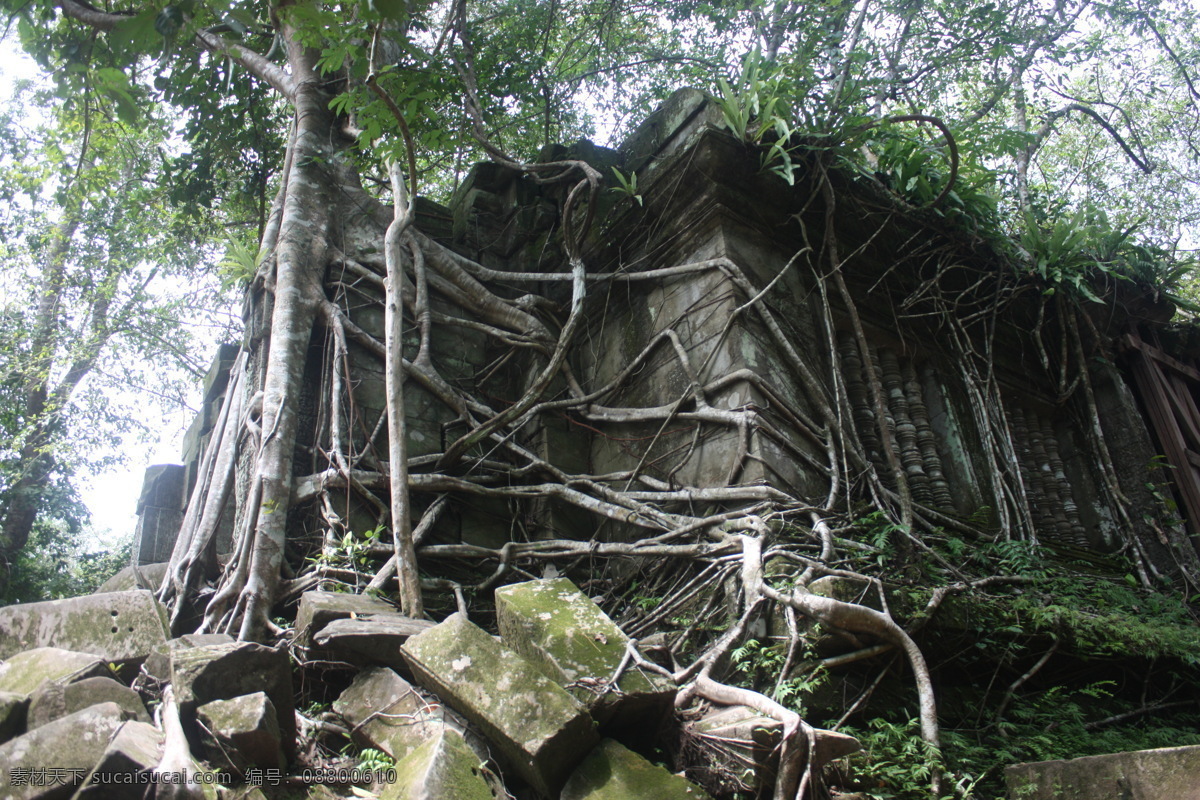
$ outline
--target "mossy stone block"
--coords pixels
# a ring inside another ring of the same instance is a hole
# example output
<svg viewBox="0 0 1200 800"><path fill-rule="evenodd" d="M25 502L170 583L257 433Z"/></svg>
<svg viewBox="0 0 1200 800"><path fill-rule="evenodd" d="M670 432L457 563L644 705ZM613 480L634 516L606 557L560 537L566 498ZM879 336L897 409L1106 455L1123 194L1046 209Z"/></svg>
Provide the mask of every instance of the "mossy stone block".
<svg viewBox="0 0 1200 800"><path fill-rule="evenodd" d="M561 795L561 800L701 800L711 796L687 780L651 763L614 740L606 739L592 750L567 781Z"/></svg>
<svg viewBox="0 0 1200 800"><path fill-rule="evenodd" d="M408 640L401 649L419 683L438 694L444 701L479 727L513 769L538 792L554 796L578 761L598 740L594 723L584 707L532 663L500 643L460 614L454 614L438 625Z"/></svg>
<svg viewBox="0 0 1200 800"><path fill-rule="evenodd" d="M607 691L607 684L624 660L629 639L611 619L566 577L546 580L535 580L506 586L495 591L498 625L505 644L539 666L546 675L565 688L591 711L602 725L617 717L643 717L640 725L653 727L653 722L644 718L667 710L675 692L675 686L660 676L644 672L632 664L624 671L614 691Z"/></svg>
<svg viewBox="0 0 1200 800"><path fill-rule="evenodd" d="M0 607L0 658L7 658L27 649L52 646L93 654L108 662L139 663L157 646L169 638L167 611L148 590L136 590L82 596L74 598Z"/></svg>
<svg viewBox="0 0 1200 800"><path fill-rule="evenodd" d="M295 622L296 643L301 646L309 646L312 642L312 638L329 623L334 620L378 614L396 614L396 608L387 603L372 596L313 590L304 593L301 598Z"/></svg>
<svg viewBox="0 0 1200 800"><path fill-rule="evenodd" d="M391 669L384 667L374 667L362 671L334 703L333 708L351 727L353 740L361 747L369 747L380 750L398 761L404 759L410 752L436 736L444 726L439 711L431 708L409 683Z"/></svg>
<svg viewBox="0 0 1200 800"><path fill-rule="evenodd" d="M75 652L54 647L42 647L16 654L0 665L0 691L11 692L28 698L41 686L50 682L67 683L95 676L107 676L112 675L106 664L95 654Z"/></svg>
<svg viewBox="0 0 1200 800"><path fill-rule="evenodd" d="M215 768L244 774L251 767L266 769L282 769L285 765L281 747L280 731L275 707L264 692L257 692L228 699L213 701L199 707L196 712L198 720L203 724L202 739L207 759Z"/></svg>
<svg viewBox="0 0 1200 800"><path fill-rule="evenodd" d="M0 796L8 800L54 800L70 798L84 778L103 756L115 732L125 721L126 712L114 703L103 703L59 719L15 738L0 746ZM18 769L45 770L51 767L63 769L64 780L52 785L37 785L17 779Z"/></svg>
<svg viewBox="0 0 1200 800"><path fill-rule="evenodd" d="M398 780L383 789L379 800L495 800L496 796L484 775L480 760L457 732L443 727L441 734L417 747L396 765Z"/></svg>
<svg viewBox="0 0 1200 800"><path fill-rule="evenodd" d="M114 702L128 712L130 718L146 723L152 722L139 694L132 689L108 677L97 676L70 683L52 682L43 685L31 695L26 727L32 729L102 702Z"/></svg>

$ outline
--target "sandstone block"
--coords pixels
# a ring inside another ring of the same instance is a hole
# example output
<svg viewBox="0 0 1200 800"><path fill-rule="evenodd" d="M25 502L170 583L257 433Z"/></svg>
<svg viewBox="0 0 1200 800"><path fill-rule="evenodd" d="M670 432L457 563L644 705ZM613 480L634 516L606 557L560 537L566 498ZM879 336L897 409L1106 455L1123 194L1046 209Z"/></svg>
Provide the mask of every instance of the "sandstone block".
<svg viewBox="0 0 1200 800"><path fill-rule="evenodd" d="M333 704L333 709L344 718L352 730L352 737L359 746L378 749L399 762L413 750L439 734L444 725L440 709L429 706L410 684L391 669L384 667L373 667L360 672L351 684Z"/></svg>
<svg viewBox="0 0 1200 800"><path fill-rule="evenodd" d="M140 589L156 592L161 584L167 570L168 562L160 562L141 565L132 565L124 567L100 586L95 593L99 594Z"/></svg>
<svg viewBox="0 0 1200 800"><path fill-rule="evenodd" d="M242 774L251 766L266 769L282 769L285 765L282 753L279 724L275 707L264 692L257 692L225 700L212 701L197 708L197 717L202 725L201 737L207 759L216 769Z"/></svg>
<svg viewBox="0 0 1200 800"><path fill-rule="evenodd" d="M59 719L0 745L0 796L8 800L53 800L69 798L100 759L117 729L125 722L125 712L114 703L103 703Z"/></svg>
<svg viewBox="0 0 1200 800"><path fill-rule="evenodd" d="M149 591L135 590L82 596L75 598L9 606L0 609L0 658L7 658L21 651L41 647L58 647L93 654L108 662L133 663L143 661L151 650L169 638L167 612Z"/></svg>
<svg viewBox="0 0 1200 800"><path fill-rule="evenodd" d="M196 711L198 707L216 700L225 700L258 692L264 692L276 710L279 730L285 756L290 760L295 754L296 728L290 662L286 652L245 641L176 649L171 656L171 678L185 728L195 734Z"/></svg>
<svg viewBox="0 0 1200 800"><path fill-rule="evenodd" d="M396 613L396 608L383 601L371 596L313 590L304 593L301 598L295 622L296 643L301 646L310 646L313 637L332 621L354 617L364 617L376 614L390 615Z"/></svg>
<svg viewBox="0 0 1200 800"><path fill-rule="evenodd" d="M405 666L400 653L400 646L409 638L433 626L432 622L410 618L397 613L331 620L310 639L325 653L329 653L333 659L354 662L370 662L401 668Z"/></svg>
<svg viewBox="0 0 1200 800"><path fill-rule="evenodd" d="M703 790L660 766L655 765L611 739L606 739L593 749L570 777L561 793L561 800L630 800L643 798L657 800L697 800L710 797Z"/></svg>
<svg viewBox="0 0 1200 800"><path fill-rule="evenodd" d="M438 625L407 641L401 650L418 681L478 726L522 778L543 794L555 795L583 753L592 747L598 739L592 720L582 705L526 659L507 648L460 614L454 614Z"/></svg>
<svg viewBox="0 0 1200 800"><path fill-rule="evenodd" d="M95 676L109 677L111 673L106 664L94 654L75 652L53 647L42 647L16 654L0 665L0 690L15 693L28 697L42 685L49 682L69 682Z"/></svg>
<svg viewBox="0 0 1200 800"><path fill-rule="evenodd" d="M30 730L65 716L103 702L114 702L128 713L130 719L151 723L150 718L140 697L137 692L109 677L92 677L70 683L52 682L44 684L31 695L27 718L27 726Z"/></svg>
<svg viewBox="0 0 1200 800"><path fill-rule="evenodd" d="M149 655L143 665L145 672L151 677L160 682L167 682L170 678L171 655L177 650L213 644L228 644L236 640L228 634L218 633L213 634L187 634L167 641L155 647Z"/></svg>
<svg viewBox="0 0 1200 800"><path fill-rule="evenodd" d="M160 761L163 749L164 735L156 728L147 722L129 721L120 726L80 788L72 800L144 800L148 784L133 777L151 771Z"/></svg>
<svg viewBox="0 0 1200 800"><path fill-rule="evenodd" d="M440 734L415 749L395 766L399 780L383 789L379 800L495 800L496 796L484 775L479 759L459 734L444 727Z"/></svg>
<svg viewBox="0 0 1200 800"><path fill-rule="evenodd" d="M1200 800L1200 745L1135 751L1062 760L1017 764L1006 768L1005 777L1010 797L1025 800L1088 800L1103 798L1135 798L1139 800Z"/></svg>
<svg viewBox="0 0 1200 800"><path fill-rule="evenodd" d="M616 726L653 732L659 719L669 708L675 693L674 685L661 677L631 666L625 670L616 686L611 689L607 685L624 660L629 640L621 629L590 599L564 577L548 580L535 580L506 586L495 591L498 624L504 644L539 666L543 672L591 710L593 717L604 727L613 722Z"/></svg>

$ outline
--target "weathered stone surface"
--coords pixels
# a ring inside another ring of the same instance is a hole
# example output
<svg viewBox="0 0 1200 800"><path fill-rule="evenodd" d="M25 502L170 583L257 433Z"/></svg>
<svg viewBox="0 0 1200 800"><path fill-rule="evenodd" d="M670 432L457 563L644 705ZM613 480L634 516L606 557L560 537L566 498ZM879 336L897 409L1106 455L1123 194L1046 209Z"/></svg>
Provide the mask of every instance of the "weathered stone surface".
<svg viewBox="0 0 1200 800"><path fill-rule="evenodd" d="M197 717L202 726L201 736L207 760L217 769L244 774L250 766L265 769L282 769L285 765L282 753L279 725L275 707L264 692L255 693L208 703L197 708Z"/></svg>
<svg viewBox="0 0 1200 800"><path fill-rule="evenodd" d="M1018 764L1007 767L1005 775L1010 798L1022 800L1099 800L1103 798L1128 798L1132 800L1200 800L1200 746L1187 746L1083 757L1067 761L1061 760Z"/></svg>
<svg viewBox="0 0 1200 800"><path fill-rule="evenodd" d="M16 738L0 746L0 796L8 800L53 800L71 797L76 787L97 763L105 751L113 735L125 720L125 712L114 703L103 703L59 719ZM48 769L52 767L57 770L52 775Z"/></svg>
<svg viewBox="0 0 1200 800"><path fill-rule="evenodd" d="M16 654L0 665L0 691L10 692L28 697L42 685L49 682L70 682L96 676L111 676L110 671L104 661L94 654L75 652L53 647L41 647Z"/></svg>
<svg viewBox="0 0 1200 800"><path fill-rule="evenodd" d="M778 763L777 747L782 734L782 723L744 706L729 706L684 723L683 756L688 765L687 774L715 791L757 793L774 785Z"/></svg>
<svg viewBox="0 0 1200 800"><path fill-rule="evenodd" d="M132 776L150 772L159 762L162 756L164 735L150 723L129 720L119 727L93 769L72 800L141 800L145 797L147 784Z"/></svg>
<svg viewBox="0 0 1200 800"><path fill-rule="evenodd" d="M605 691L607 684L624 660L629 639L609 617L567 578L536 580L506 586L495 591L498 625L505 644L539 666L546 675L565 688L589 709L602 726L611 721L621 727L633 726L653 731L660 716L667 711L675 693L674 685L658 676L642 672L636 665L626 668L615 691Z"/></svg>
<svg viewBox="0 0 1200 800"><path fill-rule="evenodd" d="M477 725L518 773L537 790L552 796L560 787L582 754L592 747L598 739L592 720L583 707L562 688L544 676L536 666L507 648L459 614L454 614L438 625L407 641L401 650L418 681Z"/></svg>
<svg viewBox="0 0 1200 800"><path fill-rule="evenodd" d="M361 747L371 747L386 753L399 762L414 749L436 736L444 726L440 708L431 708L409 683L387 667L375 667L361 671L333 705L333 709L350 725L352 738Z"/></svg>
<svg viewBox="0 0 1200 800"><path fill-rule="evenodd" d="M296 643L301 646L311 645L314 636L332 621L354 617L364 617L377 614L388 615L395 614L397 609L381 600L365 595L319 591L308 591L302 595L295 622Z"/></svg>
<svg viewBox="0 0 1200 800"><path fill-rule="evenodd" d="M146 674L160 682L167 682L170 678L171 655L177 650L215 644L227 644L236 641L233 637L227 634L219 633L211 634L188 634L169 640L158 646L150 653L143 665Z"/></svg>
<svg viewBox="0 0 1200 800"><path fill-rule="evenodd" d="M138 693L110 677L91 677L71 683L53 682L46 683L31 694L27 717L27 728L31 730L65 716L103 702L114 702L128 713L130 719L151 723L150 718Z"/></svg>
<svg viewBox="0 0 1200 800"><path fill-rule="evenodd" d="M148 565L169 561L182 523L185 497L186 467L178 464L160 464L149 466L144 473L143 484L136 511L138 519L134 540L133 564Z"/></svg>
<svg viewBox="0 0 1200 800"><path fill-rule="evenodd" d="M0 743L6 742L25 730L25 722L29 699L26 695L5 691L0 691Z"/></svg>
<svg viewBox="0 0 1200 800"><path fill-rule="evenodd" d="M156 592L161 584L167 570L168 562L162 562L139 565L130 565L123 568L105 582L96 590L95 594L126 591L141 589Z"/></svg>
<svg viewBox="0 0 1200 800"><path fill-rule="evenodd" d="M53 646L96 654L108 662L141 662L155 646L165 641L169 636L166 610L148 590L89 595L68 599L0 607L0 657L6 658L26 649Z"/></svg>
<svg viewBox="0 0 1200 800"><path fill-rule="evenodd" d="M484 777L479 758L467 745L457 732L444 728L441 733L415 749L396 765L398 780L384 788L380 796L381 800L495 800L496 795Z"/></svg>
<svg viewBox="0 0 1200 800"><path fill-rule="evenodd" d="M185 728L194 726L197 707L216 700L225 700L261 691L270 699L275 708L285 757L290 760L295 754L296 728L290 667L287 652L246 641L176 649L171 655L171 678Z"/></svg>
<svg viewBox="0 0 1200 800"><path fill-rule="evenodd" d="M605 739L592 750L570 777L561 793L561 800L631 800L644 798L648 800L696 800L710 797L705 792L685 779L649 762L612 739Z"/></svg>
<svg viewBox="0 0 1200 800"><path fill-rule="evenodd" d="M362 618L335 619L327 623L311 639L313 643L339 660L374 662L395 667L403 667L404 663L400 653L400 646L409 638L433 626L432 621L418 620L395 613L391 614L375 614Z"/></svg>

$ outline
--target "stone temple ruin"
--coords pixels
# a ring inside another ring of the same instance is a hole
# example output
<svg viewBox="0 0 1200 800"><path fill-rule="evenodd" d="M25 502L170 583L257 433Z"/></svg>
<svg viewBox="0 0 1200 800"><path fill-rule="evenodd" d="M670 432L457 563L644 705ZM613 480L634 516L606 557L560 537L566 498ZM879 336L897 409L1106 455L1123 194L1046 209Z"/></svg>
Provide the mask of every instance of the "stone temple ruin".
<svg viewBox="0 0 1200 800"><path fill-rule="evenodd" d="M828 420L836 418L882 478L880 487L856 486L858 495L909 493L918 514L952 531L968 523L1032 542L1086 569L1104 570L1118 554L1134 558L1145 581L1195 579L1200 518L1200 363L1188 331L1170 325L1171 305L1143 287L1112 281L1087 323L1089 391L1065 385L1068 334L1040 296L1007 275L988 241L926 209L906 208L847 175L831 175L838 210L763 171L759 156L726 132L720 110L696 90L676 93L616 151L583 144L546 151L544 160L576 159L637 177L636 192L606 192L583 248L590 271L618 274L657 272L653 281L606 280L588 294L587 321L571 375L585 387L618 386L582 413L543 413L521 429L521 445L566 474L637 474L655 498L687 504L689 489L714 489L732 509L782 497L822 506L829 488ZM498 641L457 613L438 625L403 618L379 599L326 592L313 581L288 581L280 605L296 609L295 642L309 664L352 664L356 677L333 704L357 743L394 755L401 777L382 797L503 797L499 774L531 798L702 797L702 789L643 760L663 719L670 717L673 688L654 672L628 672L615 699L587 688L608 678L625 657L627 635L574 584L555 573L495 590ZM0 615L0 656L14 662L50 645L97 654L177 684L181 716L197 755L233 749L261 754L224 769L278 768L296 756L288 670L269 649L213 634L172 639L165 618L138 653L119 657L66 636L75 616L98 613L80 606L41 628ZM420 199L417 225L424 233L497 274L551 272L563 262L557 190L497 163L476 165L447 208ZM150 467L140 503L134 574L123 587L122 603L148 603L172 551L229 388L259 385L263 341L251 337L244 348L222 347L205 381L203 406L185 439L183 464ZM556 495L524 500L473 495L450 501L422 546L500 549L515 540L567 539L629 543L647 534L636 514L596 516ZM696 756L685 774L712 791L769 791L780 724L743 705L688 723L693 734L740 743L748 768L725 783ZM432 356L446 380L493 399L519 397L526 366L482 332L459 326L433 333ZM353 410L345 431L360 452L381 451L384 378L378 357L352 339L347 379ZM444 404L411 380L406 388L409 462L429 464L467 430ZM332 344L314 337L296 468L317 474L328 428L317 399L329 391L321 364ZM355 326L383 338L382 290L379 276L349 269L329 278ZM152 767L162 736L140 721L138 744L80 756L80 770ZM218 558L232 549L251 464L241 463L213 547ZM376 528L379 511L348 494L337 514L351 532ZM811 762L823 764L858 748L850 737L818 730ZM826 229L841 245L849 306L829 282ZM120 710L93 705L71 709L110 733L122 729ZM260 331L270 301L258 290L246 298L247 331ZM748 296L766 296L787 336L745 310ZM300 502L291 526L320 540L321 517ZM14 682L12 704L45 704L42 685ZM1056 767L1025 766L1020 781L1053 784ZM217 689L205 673L261 677L258 689L241 680ZM1143 797L1184 797L1159 778L1143 778L1157 792ZM608 408L644 408L642 418L611 422ZM1190 751L1178 755L1200 785L1200 758ZM565 298L570 286L546 282L544 295ZM434 300L434 313L461 313ZM1105 797L1109 783L1084 790Z"/></svg>

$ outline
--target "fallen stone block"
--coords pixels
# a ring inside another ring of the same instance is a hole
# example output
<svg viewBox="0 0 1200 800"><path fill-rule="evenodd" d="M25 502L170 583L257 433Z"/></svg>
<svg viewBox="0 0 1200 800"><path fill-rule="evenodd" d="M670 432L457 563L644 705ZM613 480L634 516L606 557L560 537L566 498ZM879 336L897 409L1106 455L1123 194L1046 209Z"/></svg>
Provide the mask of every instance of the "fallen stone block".
<svg viewBox="0 0 1200 800"><path fill-rule="evenodd" d="M366 595L320 591L306 591L301 598L295 622L295 642L298 646L306 647L311 645L315 636L331 622L335 620L376 615L391 615L397 613L395 607L377 598Z"/></svg>
<svg viewBox="0 0 1200 800"><path fill-rule="evenodd" d="M0 691L0 744L6 742L24 731L29 698L25 695L6 691Z"/></svg>
<svg viewBox="0 0 1200 800"><path fill-rule="evenodd" d="M295 756L296 726L290 665L286 651L248 642L234 642L176 649L171 656L171 678L183 723L194 746L199 744L198 732L195 726L198 707L216 700L224 700L263 691L276 709L279 730L285 757L290 760Z"/></svg>
<svg viewBox="0 0 1200 800"><path fill-rule="evenodd" d="M147 722L129 721L120 726L72 800L143 800L148 786L148 775L160 761L163 751L164 735L156 728Z"/></svg>
<svg viewBox="0 0 1200 800"><path fill-rule="evenodd" d="M106 663L94 654L75 652L53 647L42 647L16 654L0 665L0 691L10 692L28 697L42 685L51 682L67 683L95 676L110 677L111 673Z"/></svg>
<svg viewBox="0 0 1200 800"><path fill-rule="evenodd" d="M101 585L94 594L121 592L138 589L147 590L154 593L158 591L167 572L168 562L139 565L130 565L123 568Z"/></svg>
<svg viewBox="0 0 1200 800"><path fill-rule="evenodd" d="M1073 759L1016 764L1006 768L1005 776L1010 798L1023 800L1064 800L1112 798L1132 798L1136 800L1200 800L1200 745L1090 756Z"/></svg>
<svg viewBox="0 0 1200 800"><path fill-rule="evenodd" d="M275 708L265 693L257 692L225 700L214 701L198 707L196 713L201 726L201 736L207 761L217 769L243 775L252 767L267 769L282 769L285 765L282 752L279 725Z"/></svg>
<svg viewBox="0 0 1200 800"><path fill-rule="evenodd" d="M459 734L444 727L439 735L418 747L396 764L397 782L384 786L379 800L495 800L496 795L486 779L479 758L467 745Z"/></svg>
<svg viewBox="0 0 1200 800"><path fill-rule="evenodd" d="M334 711L341 715L351 729L351 737L359 746L377 749L400 761L410 752L439 734L444 725L440 707L431 707L406 680L387 667L373 667L360 672L351 684L333 704Z"/></svg>
<svg viewBox="0 0 1200 800"><path fill-rule="evenodd" d="M0 796L8 800L54 800L70 798L103 755L116 730L126 721L126 712L114 703L103 703L59 719L19 736L0 746Z"/></svg>
<svg viewBox="0 0 1200 800"><path fill-rule="evenodd" d="M7 658L27 649L42 647L60 647L78 652L93 653L107 662L124 663L142 662L155 646L169 639L167 610L147 590L88 595L67 599L0 607L0 658Z"/></svg>
<svg viewBox="0 0 1200 800"><path fill-rule="evenodd" d="M598 740L593 721L581 704L527 660L502 645L462 615L454 614L438 625L408 640L401 650L418 682L437 694L479 728L516 772L539 792L554 796L578 761Z"/></svg>
<svg viewBox="0 0 1200 800"><path fill-rule="evenodd" d="M375 663L397 668L404 668L405 664L400 654L400 646L409 638L433 626L431 621L414 619L396 613L392 614L375 614L365 617L334 619L323 626L310 640L320 649L323 658L358 663Z"/></svg>
<svg viewBox="0 0 1200 800"><path fill-rule="evenodd" d="M711 796L687 780L651 763L614 740L606 739L591 751L570 777L562 791L560 800L631 800L636 797L657 800L700 800Z"/></svg>
<svg viewBox="0 0 1200 800"><path fill-rule="evenodd" d="M629 664L614 687L608 684L625 660L629 638L594 602L564 577L550 580L535 580L506 586L495 591L498 624L504 644L539 666L546 675L563 687L588 708L602 728L624 729L653 735L660 719L670 710L676 686L660 676L645 672Z"/></svg>
<svg viewBox="0 0 1200 800"><path fill-rule="evenodd" d="M158 682L167 682L170 678L170 667L172 654L177 650L215 644L227 644L236 641L231 635L220 633L212 634L187 634L167 641L155 647L147 657L142 666L144 672Z"/></svg>
<svg viewBox="0 0 1200 800"><path fill-rule="evenodd" d="M44 684L31 695L27 716L27 728L31 730L54 720L103 702L114 702L128 713L130 719L151 723L150 718L140 697L137 692L109 677L92 677L70 683L52 682Z"/></svg>

